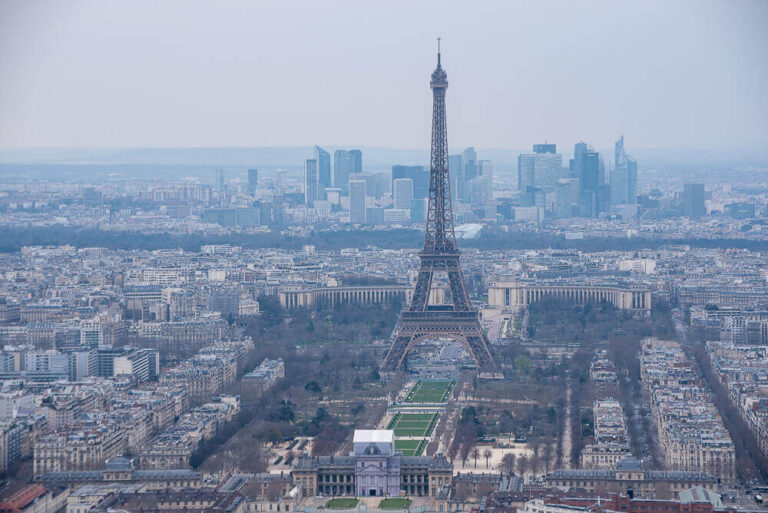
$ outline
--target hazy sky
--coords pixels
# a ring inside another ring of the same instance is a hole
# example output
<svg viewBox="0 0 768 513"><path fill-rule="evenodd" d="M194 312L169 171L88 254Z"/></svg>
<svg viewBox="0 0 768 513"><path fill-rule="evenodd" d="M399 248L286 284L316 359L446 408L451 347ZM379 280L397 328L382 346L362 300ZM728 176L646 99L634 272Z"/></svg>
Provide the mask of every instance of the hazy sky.
<svg viewBox="0 0 768 513"><path fill-rule="evenodd" d="M427 81L435 64L436 36L443 37L443 63L448 75L448 126L450 147L523 148L545 139L570 148L578 138L605 148L623 131L628 148L768 148L768 1L566 1L557 2L525 1L306 1L70 1L0 0L0 147L47 146L83 147L357 145L424 148L429 144L431 96Z"/></svg>

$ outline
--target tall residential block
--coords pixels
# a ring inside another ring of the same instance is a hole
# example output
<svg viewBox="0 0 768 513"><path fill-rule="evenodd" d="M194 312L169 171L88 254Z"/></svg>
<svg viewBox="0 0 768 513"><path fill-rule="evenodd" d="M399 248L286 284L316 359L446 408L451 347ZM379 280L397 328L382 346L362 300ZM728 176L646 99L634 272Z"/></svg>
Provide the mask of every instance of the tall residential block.
<svg viewBox="0 0 768 513"><path fill-rule="evenodd" d="M366 180L349 180L350 203L350 224L366 224Z"/></svg>
<svg viewBox="0 0 768 513"><path fill-rule="evenodd" d="M615 144L614 170L611 172L609 181L610 197L610 203L612 207L620 205L635 204L637 200L637 163L635 159L626 154L624 147L624 139L622 135Z"/></svg>
<svg viewBox="0 0 768 513"><path fill-rule="evenodd" d="M314 148L314 159L316 160L317 170L318 194L317 199L321 200L325 200L325 189L332 186L331 173L331 158L329 153L316 145Z"/></svg>
<svg viewBox="0 0 768 513"><path fill-rule="evenodd" d="M556 153L556 145L552 144L538 144L534 146L534 152L529 154L520 154L518 157L518 190L526 192L528 187L535 187L543 189L548 192L554 191L560 178L562 166L562 155Z"/></svg>
<svg viewBox="0 0 768 513"><path fill-rule="evenodd" d="M394 180L401 178L410 178L413 182L414 194L414 198L419 199L427 198L429 186L429 172L425 170L423 166L410 166L394 165L391 170L392 190L394 190Z"/></svg>
<svg viewBox="0 0 768 513"><path fill-rule="evenodd" d="M334 187L339 188L345 193L348 189L348 182L352 173L355 173L355 158L353 151L339 150L334 151L333 170L333 183Z"/></svg>
<svg viewBox="0 0 768 513"><path fill-rule="evenodd" d="M317 164L317 160L313 159L307 159L305 163L304 190L305 203L307 207L312 208L314 207L314 203L318 200L318 183Z"/></svg>
<svg viewBox="0 0 768 513"><path fill-rule="evenodd" d="M258 183L258 169L253 168L248 170L248 185L247 189L249 194L253 195L257 189Z"/></svg>
<svg viewBox="0 0 768 513"><path fill-rule="evenodd" d="M409 178L399 178L394 180L394 188L393 192L395 209L410 209L411 200L414 199L413 190L413 180Z"/></svg>
<svg viewBox="0 0 768 513"><path fill-rule="evenodd" d="M693 219L705 216L706 212L705 200L706 196L704 184L684 184L683 197L682 199L683 215Z"/></svg>

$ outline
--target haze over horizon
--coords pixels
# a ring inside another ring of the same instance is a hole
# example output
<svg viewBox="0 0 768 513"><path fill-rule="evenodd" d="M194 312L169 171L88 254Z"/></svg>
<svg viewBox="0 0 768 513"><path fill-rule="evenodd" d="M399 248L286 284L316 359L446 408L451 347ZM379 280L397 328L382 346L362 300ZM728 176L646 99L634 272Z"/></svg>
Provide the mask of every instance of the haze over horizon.
<svg viewBox="0 0 768 513"><path fill-rule="evenodd" d="M545 139L568 151L578 139L605 149L623 132L629 148L732 150L768 150L768 69L764 55L768 46L768 2L696 2L483 2L470 8L458 3L318 3L96 2L3 2L0 13L0 147L140 148L145 147L286 147L316 144L422 149L428 146L432 103L428 80L435 63L435 37L443 37L443 64L448 74L448 121L451 147L526 148Z"/></svg>

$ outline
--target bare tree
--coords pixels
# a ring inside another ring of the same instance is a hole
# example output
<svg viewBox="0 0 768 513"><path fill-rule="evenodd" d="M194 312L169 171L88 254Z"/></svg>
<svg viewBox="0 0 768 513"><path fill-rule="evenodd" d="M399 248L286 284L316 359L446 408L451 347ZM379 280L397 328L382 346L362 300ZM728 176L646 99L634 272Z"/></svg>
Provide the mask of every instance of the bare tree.
<svg viewBox="0 0 768 513"><path fill-rule="evenodd" d="M516 455L512 453L508 453L503 456L502 461L500 466L500 470L510 476L513 474L516 467Z"/></svg>
<svg viewBox="0 0 768 513"><path fill-rule="evenodd" d="M551 463L552 453L553 447L551 438L547 438L544 444L542 454L543 456L545 473L549 473Z"/></svg>
<svg viewBox="0 0 768 513"><path fill-rule="evenodd" d="M486 462L486 469L488 469L489 463L489 459L491 458L492 454L490 450L491 449L485 449L485 450L483 453L483 457L485 458Z"/></svg>
<svg viewBox="0 0 768 513"><path fill-rule="evenodd" d="M525 456L521 456L521 457L517 459L517 466L519 475L524 479L524 475L528 468L529 461L527 457Z"/></svg>
<svg viewBox="0 0 768 513"><path fill-rule="evenodd" d="M474 467L476 470L477 466L477 460L480 456L480 453L478 449L477 448L473 448L471 451L471 457L473 458L474 462Z"/></svg>
<svg viewBox="0 0 768 513"><path fill-rule="evenodd" d="M470 442L465 441L461 446L460 451L460 456L462 460L462 466L465 467L467 461L470 456L472 446Z"/></svg>
<svg viewBox="0 0 768 513"><path fill-rule="evenodd" d="M535 453L531 456L530 461L530 465L531 471L533 475L537 475L540 465L541 462L539 456Z"/></svg>

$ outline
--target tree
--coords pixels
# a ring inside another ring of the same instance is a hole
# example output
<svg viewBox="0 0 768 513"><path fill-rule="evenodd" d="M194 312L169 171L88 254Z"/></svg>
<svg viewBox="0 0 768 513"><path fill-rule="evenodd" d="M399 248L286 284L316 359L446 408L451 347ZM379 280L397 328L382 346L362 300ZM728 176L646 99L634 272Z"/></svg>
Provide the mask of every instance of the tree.
<svg viewBox="0 0 768 513"><path fill-rule="evenodd" d="M471 452L471 457L473 458L474 462L474 467L476 470L477 466L477 460L480 456L480 453L478 449L477 448L473 448Z"/></svg>
<svg viewBox="0 0 768 513"><path fill-rule="evenodd" d="M489 464L489 460L492 455L490 449L485 449L485 452L484 450L483 455L486 461L486 469L488 469Z"/></svg>
<svg viewBox="0 0 768 513"><path fill-rule="evenodd" d="M516 455L512 453L508 453L503 456L500 469L509 476L513 474L516 467Z"/></svg>
<svg viewBox="0 0 768 513"><path fill-rule="evenodd" d="M517 466L519 475L524 479L524 475L528 468L529 459L525 456L521 456L521 457L517 459Z"/></svg>
<svg viewBox="0 0 768 513"><path fill-rule="evenodd" d="M532 472L535 476L538 472L541 461L539 455L541 445L541 441L538 437L531 439L530 445L532 450L532 454L530 460L530 464Z"/></svg>
<svg viewBox="0 0 768 513"><path fill-rule="evenodd" d="M468 441L464 441L461 446L460 451L460 456L462 460L462 466L465 467L467 461L470 456L470 453L472 448L472 444Z"/></svg>
<svg viewBox="0 0 768 513"><path fill-rule="evenodd" d="M295 415L291 406L283 401L283 404L278 408L275 416L277 420L287 421L288 422L293 422L295 419Z"/></svg>
<svg viewBox="0 0 768 513"><path fill-rule="evenodd" d="M321 387L317 381L310 381L304 387L307 392L312 393L313 393L319 396L322 395L322 391Z"/></svg>
<svg viewBox="0 0 768 513"><path fill-rule="evenodd" d="M523 355L520 355L515 358L514 363L515 368L520 372L526 375L530 374L532 370L532 363L531 359L527 356Z"/></svg>
<svg viewBox="0 0 768 513"><path fill-rule="evenodd" d="M548 473L550 468L552 453L553 448L551 439L547 438L545 441L543 448L543 456L545 473Z"/></svg>
<svg viewBox="0 0 768 513"><path fill-rule="evenodd" d="M499 428L502 433L510 433L514 431L515 425L515 420L512 414L507 410L503 410L500 415L499 424Z"/></svg>
<svg viewBox="0 0 768 513"><path fill-rule="evenodd" d="M535 453L531 456L530 460L530 464L531 470L533 475L537 475L540 465L540 460L539 456Z"/></svg>
<svg viewBox="0 0 768 513"><path fill-rule="evenodd" d="M330 416L326 408L321 406L322 407L317 408L315 416L312 421L312 422L318 425L323 423L328 420Z"/></svg>

